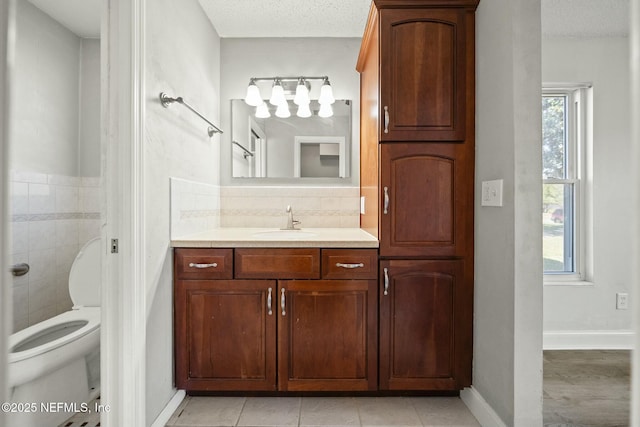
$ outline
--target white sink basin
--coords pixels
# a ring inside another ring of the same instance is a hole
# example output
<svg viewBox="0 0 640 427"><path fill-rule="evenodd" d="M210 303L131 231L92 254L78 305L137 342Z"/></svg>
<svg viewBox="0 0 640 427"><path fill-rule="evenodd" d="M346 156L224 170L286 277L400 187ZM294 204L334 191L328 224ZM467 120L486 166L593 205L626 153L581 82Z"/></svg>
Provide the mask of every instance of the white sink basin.
<svg viewBox="0 0 640 427"><path fill-rule="evenodd" d="M266 231L255 233L251 236L261 239L273 239L296 240L300 240L317 236L317 233L308 232L300 230L274 230L270 231Z"/></svg>

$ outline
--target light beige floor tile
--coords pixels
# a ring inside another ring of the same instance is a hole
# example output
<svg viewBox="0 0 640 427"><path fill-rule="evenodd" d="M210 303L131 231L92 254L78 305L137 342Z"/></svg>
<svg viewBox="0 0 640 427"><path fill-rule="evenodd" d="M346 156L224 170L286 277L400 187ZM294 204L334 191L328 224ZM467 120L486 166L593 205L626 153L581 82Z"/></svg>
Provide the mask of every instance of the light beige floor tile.
<svg viewBox="0 0 640 427"><path fill-rule="evenodd" d="M480 425L463 402L457 397L414 397L410 399L424 426L435 427L445 426L466 427L479 427Z"/></svg>
<svg viewBox="0 0 640 427"><path fill-rule="evenodd" d="M289 426L298 426L301 403L301 398L279 397L249 397L246 401L241 415L237 425L240 426L249 426L253 427L262 426L276 426L280 427Z"/></svg>
<svg viewBox="0 0 640 427"><path fill-rule="evenodd" d="M402 397L388 397L384 398L374 397L372 398L357 398L356 400L362 426L374 426L379 427L386 426L421 427L422 423L410 400Z"/></svg>
<svg viewBox="0 0 640 427"><path fill-rule="evenodd" d="M193 427L200 426L204 427L235 426L242 411L245 401L245 397L190 397L181 410L176 411L177 417L172 417L168 426L185 427Z"/></svg>
<svg viewBox="0 0 640 427"><path fill-rule="evenodd" d="M348 426L360 426L360 421L358 413L358 409L354 398L346 397L304 397L302 401L300 420L300 426L310 427L323 426L341 427Z"/></svg>

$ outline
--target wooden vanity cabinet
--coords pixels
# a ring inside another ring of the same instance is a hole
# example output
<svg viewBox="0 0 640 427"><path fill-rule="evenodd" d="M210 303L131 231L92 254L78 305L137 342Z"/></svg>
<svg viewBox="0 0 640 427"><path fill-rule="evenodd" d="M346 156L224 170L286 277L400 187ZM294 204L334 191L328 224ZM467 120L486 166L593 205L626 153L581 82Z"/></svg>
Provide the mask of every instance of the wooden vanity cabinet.
<svg viewBox="0 0 640 427"><path fill-rule="evenodd" d="M381 390L459 390L471 384L473 296L473 236L475 141L475 33L474 15L479 0L373 0L356 67L361 76L360 153L361 194L365 204L360 226L377 237L380 243L380 311L379 386Z"/></svg>
<svg viewBox="0 0 640 427"><path fill-rule="evenodd" d="M473 298L473 293L464 281L465 268L463 260L383 260L381 264L380 317L380 390L454 390L462 388L470 383L472 351L472 326L471 313L459 310L468 306Z"/></svg>
<svg viewBox="0 0 640 427"><path fill-rule="evenodd" d="M382 120L380 128L380 140L384 142L393 141L463 141L465 137L465 93L467 27L465 8L394 8L391 1L374 1L384 7L379 9L380 71L380 93L379 116ZM414 1L415 5L435 3Z"/></svg>
<svg viewBox="0 0 640 427"><path fill-rule="evenodd" d="M465 145L459 144L427 143L396 143L380 145L380 181L382 197L382 206L380 218L380 257L461 257L469 255L473 233L473 157Z"/></svg>
<svg viewBox="0 0 640 427"><path fill-rule="evenodd" d="M224 265L235 272L232 280L207 280L206 275L220 275L213 267L201 267L199 280L186 279L183 263L191 257L204 255L210 249L175 249L175 308L176 387L190 391L364 391L377 389L378 304L377 293L377 249L265 249L243 248L239 249L221 249L233 253L233 262Z"/></svg>
<svg viewBox="0 0 640 427"><path fill-rule="evenodd" d="M356 391L377 390L377 280L321 280L317 281L283 280L279 282L280 296L284 298L285 304L278 318L278 385L280 390L293 391Z"/></svg>
<svg viewBox="0 0 640 427"><path fill-rule="evenodd" d="M210 390L276 390L276 313L268 308L268 295L276 296L277 286L276 280L176 280L175 285L175 332L176 388L205 391Z"/></svg>

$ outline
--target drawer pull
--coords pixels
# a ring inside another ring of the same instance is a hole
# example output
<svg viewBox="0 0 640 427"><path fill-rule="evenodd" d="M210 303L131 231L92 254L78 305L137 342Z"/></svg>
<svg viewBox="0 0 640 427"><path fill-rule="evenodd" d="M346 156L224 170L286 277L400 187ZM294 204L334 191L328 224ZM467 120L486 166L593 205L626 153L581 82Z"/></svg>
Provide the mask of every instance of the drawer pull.
<svg viewBox="0 0 640 427"><path fill-rule="evenodd" d="M189 266L191 268L205 269L206 268L215 268L219 265L216 263L190 263Z"/></svg>
<svg viewBox="0 0 640 427"><path fill-rule="evenodd" d="M339 267L347 269L363 268L365 264L361 263L350 263L352 264L346 263L336 263L336 267Z"/></svg>
<svg viewBox="0 0 640 427"><path fill-rule="evenodd" d="M383 295L387 296L388 295L389 285L389 281L388 268L384 268L384 290Z"/></svg>
<svg viewBox="0 0 640 427"><path fill-rule="evenodd" d="M268 315L272 315L273 314L272 309L272 288L270 287L268 288L267 307L268 311Z"/></svg>
<svg viewBox="0 0 640 427"><path fill-rule="evenodd" d="M285 311L286 303L285 294L285 290L283 287L281 290L281 302L282 316L285 316L286 314L286 309Z"/></svg>

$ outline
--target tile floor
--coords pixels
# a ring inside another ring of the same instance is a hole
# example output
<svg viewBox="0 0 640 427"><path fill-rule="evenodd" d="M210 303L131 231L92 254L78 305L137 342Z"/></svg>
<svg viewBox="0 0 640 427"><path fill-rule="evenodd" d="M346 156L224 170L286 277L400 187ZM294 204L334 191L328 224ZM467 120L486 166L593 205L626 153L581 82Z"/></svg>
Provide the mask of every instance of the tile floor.
<svg viewBox="0 0 640 427"><path fill-rule="evenodd" d="M479 427L480 425L459 398L455 397L197 397L187 396L165 426L170 427L196 427L241 426L245 427L288 426L321 426L344 427L350 426L455 427Z"/></svg>

